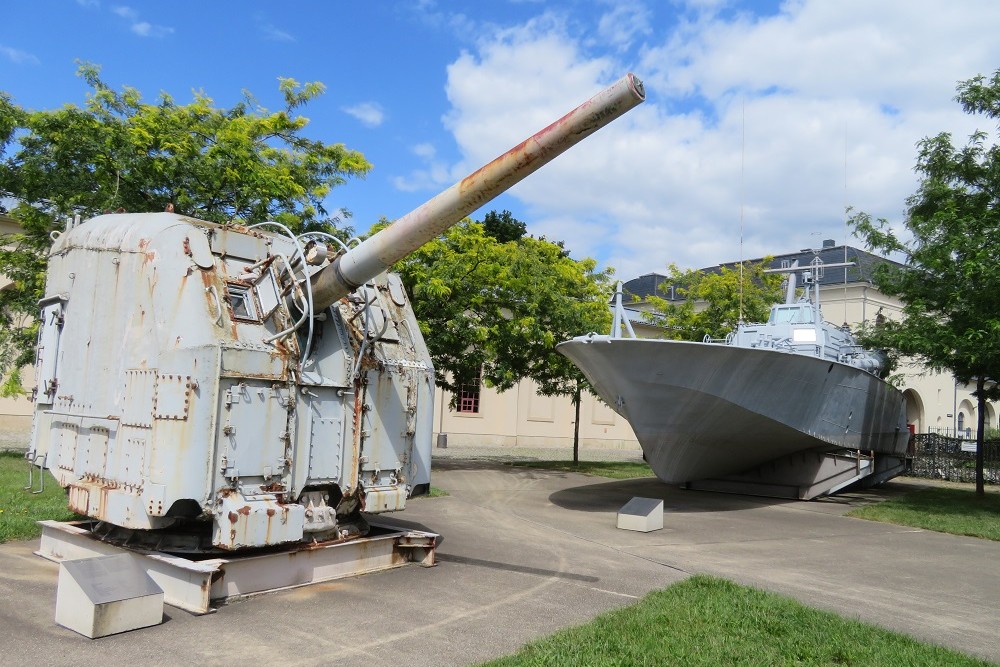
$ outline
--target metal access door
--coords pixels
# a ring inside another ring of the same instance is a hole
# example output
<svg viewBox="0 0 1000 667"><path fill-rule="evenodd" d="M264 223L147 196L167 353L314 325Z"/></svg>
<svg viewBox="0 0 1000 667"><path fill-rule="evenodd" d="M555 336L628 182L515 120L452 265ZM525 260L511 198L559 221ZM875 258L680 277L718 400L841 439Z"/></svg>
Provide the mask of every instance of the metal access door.
<svg viewBox="0 0 1000 667"><path fill-rule="evenodd" d="M56 395L59 348L59 344L64 321L62 296L46 298L41 303L40 325L36 355L36 373L38 389L36 399L37 404L52 404Z"/></svg>
<svg viewBox="0 0 1000 667"><path fill-rule="evenodd" d="M267 482L276 477L283 477L287 472L289 433L288 389L269 380L223 378L220 384L220 399L217 439L224 476L230 480L241 479L241 485L256 482Z"/></svg>

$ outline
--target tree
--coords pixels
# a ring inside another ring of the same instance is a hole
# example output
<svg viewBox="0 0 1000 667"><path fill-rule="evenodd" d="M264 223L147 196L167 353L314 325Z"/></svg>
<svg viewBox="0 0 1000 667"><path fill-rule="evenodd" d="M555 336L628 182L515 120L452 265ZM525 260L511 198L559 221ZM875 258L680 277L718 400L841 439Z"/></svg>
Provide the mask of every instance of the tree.
<svg viewBox="0 0 1000 667"><path fill-rule="evenodd" d="M526 233L526 224L514 218L509 210L504 210L499 214L494 211L487 212L481 224L483 225L485 233L501 243L520 240Z"/></svg>
<svg viewBox="0 0 1000 667"><path fill-rule="evenodd" d="M985 432L986 401L1000 398L997 381L1000 377L1000 148L982 131L976 131L963 147L955 147L948 132L919 141L916 171L921 178L917 192L907 199L906 235L897 235L885 219L873 220L868 213L854 212L850 221L870 248L905 256L905 267L880 266L874 277L875 284L882 292L899 297L903 303L902 317L865 330L865 342L925 364L932 369L950 371L960 383L975 383L978 415L976 458L976 492L983 495L983 440ZM967 113L980 114L995 121L1000 120L1000 69L988 81L983 75L958 83L956 99Z"/></svg>
<svg viewBox="0 0 1000 667"><path fill-rule="evenodd" d="M322 205L331 188L367 173L371 167L362 154L341 145L307 139L302 133L308 122L297 111L325 90L321 84L278 79L285 106L274 113L260 107L249 93L231 109L217 108L210 97L198 92L191 103L182 106L164 92L155 104L144 103L139 92L127 86L118 93L101 80L98 66L82 64L78 73L92 89L83 106L69 105L54 110L30 111L17 106L9 95L0 93L0 201L14 201L11 213L21 224L24 232L0 238L0 271L14 282L0 293L0 375L6 375L6 393L20 391L19 369L34 359L36 305L44 289L46 258L53 232L61 231L68 216L88 217L110 211L147 212L167 210L216 222L250 224L273 219L296 231L323 230L334 233L339 220Z"/></svg>
<svg viewBox="0 0 1000 667"><path fill-rule="evenodd" d="M394 266L409 292L434 364L437 384L452 393L454 406L462 385L480 382L504 392L526 377L535 381L542 395L571 395L578 413L574 452L578 451L579 402L587 380L568 359L554 350L558 342L593 331L608 331L611 317L608 305L612 290L609 271L598 272L594 259L573 260L560 244L522 235L504 242L488 233L485 224L466 219ZM524 226L516 220L506 228Z"/></svg>
<svg viewBox="0 0 1000 667"><path fill-rule="evenodd" d="M669 265L666 279L661 285L661 290L673 289L681 302L654 295L648 298L653 310L644 314L648 322L663 328L663 337L678 340L700 341L707 337L716 339L722 338L735 329L740 322L759 322L767 319L771 305L782 300L782 276L765 272L769 257L758 263L745 262L741 273L739 266L732 268L721 266L718 273L701 270L683 270L674 264Z"/></svg>

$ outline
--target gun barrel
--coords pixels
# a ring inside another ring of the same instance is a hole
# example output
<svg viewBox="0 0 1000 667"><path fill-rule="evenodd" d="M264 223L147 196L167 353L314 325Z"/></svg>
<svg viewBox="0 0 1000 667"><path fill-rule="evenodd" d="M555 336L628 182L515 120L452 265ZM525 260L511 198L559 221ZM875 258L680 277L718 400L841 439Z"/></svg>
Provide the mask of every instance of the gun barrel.
<svg viewBox="0 0 1000 667"><path fill-rule="evenodd" d="M337 257L331 264L312 276L313 303L317 310L324 309L434 238L577 143L632 109L646 98L642 82L630 72L612 85L558 120L471 174L349 251Z"/></svg>

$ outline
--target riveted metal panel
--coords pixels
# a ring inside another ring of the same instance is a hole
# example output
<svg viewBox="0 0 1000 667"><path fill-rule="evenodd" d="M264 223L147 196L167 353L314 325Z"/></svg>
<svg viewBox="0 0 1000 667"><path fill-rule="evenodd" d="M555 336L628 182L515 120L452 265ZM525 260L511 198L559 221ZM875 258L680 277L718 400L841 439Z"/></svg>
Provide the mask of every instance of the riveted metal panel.
<svg viewBox="0 0 1000 667"><path fill-rule="evenodd" d="M153 403L153 416L157 419L167 419L186 420L189 412L193 384L190 375L168 374L166 375L157 375L155 393Z"/></svg>
<svg viewBox="0 0 1000 667"><path fill-rule="evenodd" d="M222 367L221 371L224 376L262 378L284 379L285 375L286 363L271 347L261 344L237 341L232 347L228 346L222 348Z"/></svg>
<svg viewBox="0 0 1000 667"><path fill-rule="evenodd" d="M156 370L133 369L124 371L123 403L121 420L123 425L150 428L152 424L152 419L154 400L154 391L156 383Z"/></svg>
<svg viewBox="0 0 1000 667"><path fill-rule="evenodd" d="M71 472L75 469L77 446L79 435L79 428L78 424L64 421L53 422L53 430L57 433L56 440L58 443L58 448L57 467L64 471Z"/></svg>
<svg viewBox="0 0 1000 667"><path fill-rule="evenodd" d="M249 260L255 260L261 258L268 251L270 244L270 238L258 232L250 232L244 228L216 228L209 241L210 246L213 253L227 257L236 257Z"/></svg>
<svg viewBox="0 0 1000 667"><path fill-rule="evenodd" d="M106 426L98 425L88 425L81 435L85 436L86 457L84 467L85 474L103 478L106 474L106 470L108 459L109 435L110 431Z"/></svg>
<svg viewBox="0 0 1000 667"><path fill-rule="evenodd" d="M137 488L141 486L145 473L146 450L148 439L152 432L128 427L124 427L119 432L117 442L117 465L116 472L113 478L127 488Z"/></svg>

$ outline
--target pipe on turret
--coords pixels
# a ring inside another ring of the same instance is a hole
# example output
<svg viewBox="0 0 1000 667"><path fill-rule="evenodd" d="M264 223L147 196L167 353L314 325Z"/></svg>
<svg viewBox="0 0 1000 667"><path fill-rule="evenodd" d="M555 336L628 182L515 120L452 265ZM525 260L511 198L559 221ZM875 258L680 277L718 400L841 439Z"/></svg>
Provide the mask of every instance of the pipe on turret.
<svg viewBox="0 0 1000 667"><path fill-rule="evenodd" d="M316 312L325 309L437 236L574 145L632 109L646 99L643 84L633 73L629 74L558 120L471 174L349 251L335 258L333 262L312 276L313 303Z"/></svg>

